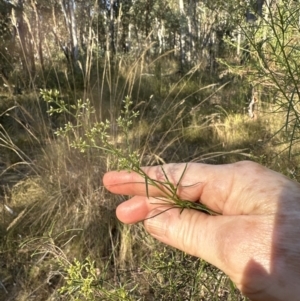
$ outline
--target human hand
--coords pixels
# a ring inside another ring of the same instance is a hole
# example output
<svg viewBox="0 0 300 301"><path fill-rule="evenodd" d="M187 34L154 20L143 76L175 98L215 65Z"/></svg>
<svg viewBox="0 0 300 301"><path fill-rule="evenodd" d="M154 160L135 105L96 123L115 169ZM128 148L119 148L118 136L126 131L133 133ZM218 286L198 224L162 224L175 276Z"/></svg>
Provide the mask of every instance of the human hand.
<svg viewBox="0 0 300 301"><path fill-rule="evenodd" d="M280 300L289 301L300 300L300 185L277 173L252 162L247 161L224 165L208 165L196 163L182 164L169 164L162 166L169 179L175 185L180 181L177 194L183 199L202 203L212 210L223 215L212 216L195 210L173 208L166 211L167 206L162 206L155 197L164 197L162 191L152 186L148 187L149 198L147 197L145 181L141 176L135 173L126 171L106 173L103 179L105 187L112 193L134 195L131 199L119 205L116 212L118 218L125 223L134 223L144 220L145 228L152 236L165 243L192 255L200 257L224 271L244 294L252 300L259 301ZM164 182L165 178L160 166L142 168L149 177Z"/></svg>

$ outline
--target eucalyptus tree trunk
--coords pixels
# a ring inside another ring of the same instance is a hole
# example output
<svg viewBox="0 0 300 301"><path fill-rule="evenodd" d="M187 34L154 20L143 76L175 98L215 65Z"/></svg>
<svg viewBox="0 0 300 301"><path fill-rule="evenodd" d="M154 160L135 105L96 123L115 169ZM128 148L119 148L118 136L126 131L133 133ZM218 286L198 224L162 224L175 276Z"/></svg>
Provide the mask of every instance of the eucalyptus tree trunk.
<svg viewBox="0 0 300 301"><path fill-rule="evenodd" d="M116 51L115 38L115 32L114 15L114 6L115 0L110 0L110 38L109 49L113 55Z"/></svg>
<svg viewBox="0 0 300 301"><path fill-rule="evenodd" d="M196 5L195 1L190 1L189 3L187 17L186 16L187 24L187 60L189 64L191 63L193 58L195 57L194 52L196 47L195 42L197 38L196 27L198 26L197 21L196 14L197 16L196 9Z"/></svg>
<svg viewBox="0 0 300 301"><path fill-rule="evenodd" d="M42 42L41 25L40 20L36 5L34 0L31 0L31 5L33 9L35 16L36 21L37 43L37 48L38 56L39 58L42 71L44 71L45 70L44 65L44 60L42 46Z"/></svg>
<svg viewBox="0 0 300 301"><path fill-rule="evenodd" d="M78 59L79 54L79 50L77 34L77 27L75 15L74 10L75 12L75 1L73 0L60 0L61 8L64 15L65 19L66 26L70 36L71 44L72 45L65 46L69 49L67 49L70 54L70 59L74 66L75 66L76 62ZM66 51L65 53L68 58L68 54Z"/></svg>
<svg viewBox="0 0 300 301"><path fill-rule="evenodd" d="M270 0L266 0L264 11L264 23L267 24L269 23L269 20L271 8L271 2ZM267 34L268 36L267 28L269 27L265 26L264 25L263 34L263 41L266 41L267 39ZM261 4L261 12L263 11L263 7L262 5L264 4ZM263 48L265 48L265 43L263 43Z"/></svg>
<svg viewBox="0 0 300 301"><path fill-rule="evenodd" d="M24 6L25 0L18 0L12 10L12 23L16 32L16 34L19 40L21 50L21 54L20 56L24 73L27 77L29 75L31 79L35 72L35 66L34 55L32 45L32 37L28 31L28 19L26 23L24 16Z"/></svg>
<svg viewBox="0 0 300 301"><path fill-rule="evenodd" d="M186 62L186 18L184 8L184 4L183 0L179 0L179 4L180 20L180 57L181 69L182 71L184 67Z"/></svg>
<svg viewBox="0 0 300 301"><path fill-rule="evenodd" d="M161 19L158 25L158 29L157 33L159 45L159 54L160 54L164 51L165 47L165 30L164 21L162 20Z"/></svg>
<svg viewBox="0 0 300 301"><path fill-rule="evenodd" d="M73 62L75 63L78 59L79 54L79 50L77 34L77 27L75 15L74 11L75 9L75 1L73 0L69 0L69 5L70 23L70 29L72 41L72 54Z"/></svg>
<svg viewBox="0 0 300 301"><path fill-rule="evenodd" d="M241 43L242 37L241 28L238 28L237 41L237 48L236 46L237 51L236 53L237 57L240 57L241 51Z"/></svg>
<svg viewBox="0 0 300 301"><path fill-rule="evenodd" d="M165 31L164 24L163 20L159 20L156 18L155 17L157 33L158 41L158 45L159 49L158 53L160 54L164 51L165 45Z"/></svg>
<svg viewBox="0 0 300 301"><path fill-rule="evenodd" d="M131 50L132 42L132 29L134 26L130 23L129 22L128 28L128 32L126 46L129 52Z"/></svg>
<svg viewBox="0 0 300 301"><path fill-rule="evenodd" d="M34 33L32 29L31 24L27 15L24 10L23 15L23 21L24 19L26 33L25 40L26 43L25 48L27 48L27 58L28 70L30 73L33 78L36 72L35 59L35 52L37 53L36 41Z"/></svg>

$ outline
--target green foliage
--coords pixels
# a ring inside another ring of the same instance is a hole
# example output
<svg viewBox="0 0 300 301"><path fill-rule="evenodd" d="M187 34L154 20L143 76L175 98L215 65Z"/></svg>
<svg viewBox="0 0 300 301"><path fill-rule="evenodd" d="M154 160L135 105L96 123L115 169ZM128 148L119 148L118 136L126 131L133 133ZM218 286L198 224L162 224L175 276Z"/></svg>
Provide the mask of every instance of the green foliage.
<svg viewBox="0 0 300 301"><path fill-rule="evenodd" d="M265 3L264 7L265 11L262 17L256 16L259 18L254 25L242 23L240 29L245 39L242 50L242 66L237 66L221 59L220 62L227 66L232 73L242 76L245 82L248 82L257 91L261 90L266 97L272 97L272 104L275 103L275 110L285 114L285 122L276 129L275 135L280 134L284 142L288 142L289 157L291 156L293 146L299 142L300 136L300 116L299 111L300 92L299 88L300 84L300 71L299 67L300 53L299 42L300 38L299 29L299 19L300 3L290 0L285 0L269 6ZM240 46L236 43L236 47Z"/></svg>
<svg viewBox="0 0 300 301"><path fill-rule="evenodd" d="M118 169L137 170L139 165L139 154L135 151L131 150L131 146L129 138L129 132L134 119L138 116L138 112L132 111L130 108L132 102L129 97L126 97L124 101L124 108L121 112L122 116L119 116L116 121L116 124L118 128L118 133L122 135L125 139L126 150L122 150L118 148L108 132L113 125L109 120L92 123L93 115L95 114L95 110L88 100L84 102L78 99L77 103L69 108L63 100L59 99L59 91L42 91L41 93L44 100L50 103L52 102L56 104L57 108L50 107L48 111L50 115L54 113L66 113L75 118L75 124L69 122L55 132L57 136L69 137L72 133L74 138L70 145L73 147L78 149L82 152L92 148L105 152L109 155L113 155L118 160ZM78 136L78 131L82 133Z"/></svg>
<svg viewBox="0 0 300 301"><path fill-rule="evenodd" d="M101 271L95 267L95 262L88 257L84 262L81 262L75 258L73 262L67 264L61 261L60 262L61 267L63 268L64 284L58 291L61 295L66 296L70 296L71 300L78 301L84 300L91 301L97 300L122 301L130 301L134 300L130 297L130 293L136 288L129 290L122 286L118 288L110 289L105 286L105 281L106 271Z"/></svg>
<svg viewBox="0 0 300 301"><path fill-rule="evenodd" d="M230 295L222 288L225 286L230 286L230 280L221 272L218 269L211 266L203 260L189 255L172 248L166 247L162 247L155 250L151 257L151 261L144 264L145 268L145 273L149 279L149 283L154 293L153 300L175 301L188 300L192 301L201 300L213 300L217 301L222 300L239 300L239 293L232 283L230 290Z"/></svg>
<svg viewBox="0 0 300 301"><path fill-rule="evenodd" d="M97 281L97 277L96 270L94 266L94 262L92 262L88 257L82 265L75 257L74 263L66 267L65 285L61 287L58 291L62 294L66 293L73 296L75 300L82 300L82 298L89 300L94 300L94 295L92 286L95 286L95 282Z"/></svg>
<svg viewBox="0 0 300 301"><path fill-rule="evenodd" d="M6 41L11 37L10 18L9 20L12 5L9 3L5 1L1 1L0 4L0 34L1 40L0 45L3 46L2 43L2 41Z"/></svg>
<svg viewBox="0 0 300 301"><path fill-rule="evenodd" d="M256 74L263 79L263 84L271 87L270 89L275 97L275 102L279 110L284 111L286 118L285 124L279 130L279 132L285 132L285 140L289 142L289 156L292 156L292 149L293 145L299 142L300 136L300 113L299 109L300 93L299 87L300 83L300 71L299 67L300 53L299 42L300 38L299 29L299 17L300 3L293 1L286 0L277 4L274 10L271 6L268 11L269 19L265 19L264 22L268 29L265 39L261 44L254 45L254 50L260 64L256 64Z"/></svg>

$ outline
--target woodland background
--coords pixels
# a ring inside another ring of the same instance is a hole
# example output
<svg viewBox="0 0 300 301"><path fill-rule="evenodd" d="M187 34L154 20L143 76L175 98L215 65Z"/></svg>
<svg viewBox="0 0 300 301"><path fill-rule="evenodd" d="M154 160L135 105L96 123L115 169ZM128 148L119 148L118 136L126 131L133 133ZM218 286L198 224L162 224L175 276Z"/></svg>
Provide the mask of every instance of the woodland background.
<svg viewBox="0 0 300 301"><path fill-rule="evenodd" d="M246 300L225 275L204 261L158 243L146 234L141 224L128 226L120 224L115 217L114 209L125 197L111 195L103 188L101 180L105 171L118 168L117 159L93 148L83 152L71 146L96 122L110 120L109 134L118 149L125 149L129 140L132 149L140 154L141 164L150 165L191 161L215 164L231 163L240 160L252 160L278 171L295 180L299 180L299 108L300 6L299 1L285 0L230 1L170 0L112 0L108 1L86 0L20 0L12 1L0 0L0 214L0 300ZM122 113L125 98L133 101L132 110L140 112L125 140L115 121ZM72 124L71 135L57 136L57 129Z"/></svg>

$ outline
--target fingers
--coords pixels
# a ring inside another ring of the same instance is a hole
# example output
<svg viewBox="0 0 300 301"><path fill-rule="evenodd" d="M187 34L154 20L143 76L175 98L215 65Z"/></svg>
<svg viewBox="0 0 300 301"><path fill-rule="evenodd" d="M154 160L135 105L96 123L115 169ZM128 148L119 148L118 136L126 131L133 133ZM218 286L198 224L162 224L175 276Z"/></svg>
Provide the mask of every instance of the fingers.
<svg viewBox="0 0 300 301"><path fill-rule="evenodd" d="M169 164L161 166L146 167L142 168L149 178L156 180L157 188L148 181L148 185L146 185L143 177L135 172L128 172L124 171L118 172L109 172L104 175L103 182L106 188L113 193L121 194L147 196L147 192L151 196L163 197L164 196L171 193L171 185L173 185L173 192L176 188L177 195L184 199L192 201L202 201L201 196L203 189L209 182L213 183L215 187L207 187L206 190L216 192L215 188L224 190L228 186L231 179L222 167L202 164L189 164L184 163L180 164ZM220 209L216 201L217 197L219 203L220 199L219 196L214 197L212 193L210 200L210 209L219 211ZM224 174L223 180L226 184L214 180L216 175L222 176L222 171Z"/></svg>
<svg viewBox="0 0 300 301"><path fill-rule="evenodd" d="M163 191L166 193L169 187L168 182L179 188L178 193L182 191L181 187L190 188L188 187L195 186L200 183L197 179L189 176L189 173L194 174L195 165L191 164L187 164L169 164L161 166L145 167L142 168L143 171L149 178L154 180L158 187L155 187L148 179L148 185L146 188L145 177L142 176L134 172L123 171L119 172L112 171L105 174L103 180L104 184L108 190L114 193L123 194L147 195L147 191L152 196L163 196ZM163 185L161 183L165 183L165 190ZM183 193L185 193L184 189Z"/></svg>
<svg viewBox="0 0 300 301"><path fill-rule="evenodd" d="M143 169L147 176L157 181L168 183L172 183L177 189L177 193L182 199L186 199L192 201L200 201L212 210L225 214L244 214L255 213L260 214L261 211L273 210L277 199L281 192L283 187L287 181L283 176L252 162L247 161L224 165L209 165L196 163L168 164L161 166L145 167ZM123 171L119 172L112 171L104 175L103 182L105 187L113 193L146 196L148 187L148 194L151 196L158 196L162 197L168 191L168 184L165 185L167 188L160 186L160 189L149 184L146 186L144 178L136 173Z"/></svg>
<svg viewBox="0 0 300 301"><path fill-rule="evenodd" d="M131 224L139 222L145 220L150 211L158 207L164 207L166 210L166 204L164 205L163 206L162 202L154 198L148 198L144 196L134 196L134 197L127 201L119 205L116 210L116 214L118 219L122 222L127 224Z"/></svg>

